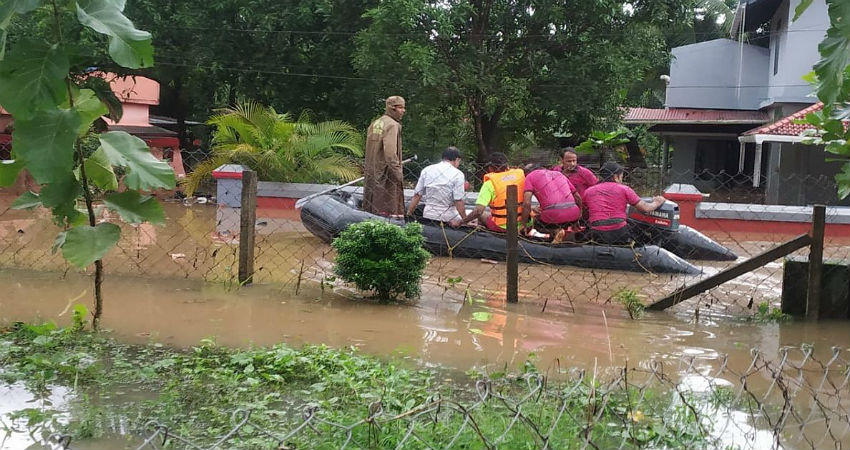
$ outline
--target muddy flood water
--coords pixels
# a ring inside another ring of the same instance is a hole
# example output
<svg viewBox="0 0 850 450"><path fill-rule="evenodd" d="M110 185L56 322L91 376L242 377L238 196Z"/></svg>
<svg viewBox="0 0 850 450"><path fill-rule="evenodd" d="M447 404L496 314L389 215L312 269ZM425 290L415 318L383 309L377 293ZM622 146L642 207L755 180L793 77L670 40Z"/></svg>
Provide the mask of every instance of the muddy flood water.
<svg viewBox="0 0 850 450"><path fill-rule="evenodd" d="M587 305L548 302L545 312L539 300L507 305L502 297L465 299L462 293L449 291L443 296L427 296L412 304L382 305L312 287L303 289L299 297L270 285L257 285L232 291L222 285L190 280L157 280L112 276L104 284L105 303L103 325L123 341L139 343L154 341L180 347L196 345L201 339L212 338L221 345L237 347L266 346L281 342L292 344L321 343L336 347L354 346L369 354L404 356L420 361L466 370L474 366L516 367L532 355L542 365L558 359L565 366L614 365L651 359L670 359L689 355L709 363L726 354L744 364L749 362L751 348L757 347L769 353L787 345L813 344L817 349L850 344L850 328L845 321L814 323L800 321L778 324L759 324L704 315L697 320L687 314L647 313L639 320L632 320L619 304ZM70 321L70 306L92 290L91 279L82 275L52 273L6 270L0 276L0 324L16 321Z"/></svg>
<svg viewBox="0 0 850 450"><path fill-rule="evenodd" d="M208 338L229 347L267 346L282 342L292 345L323 343L335 347L352 346L377 357L409 360L411 365L440 366L452 371L519 369L530 358L541 370L558 366L583 368L634 366L650 360L665 361L675 370L667 374L687 382L690 375L710 376L726 366L744 374L752 366L754 348L770 358L781 358L783 347L813 346L812 360L827 362L834 356L832 347L840 347L842 362L849 359L850 321L760 323L744 320L762 300L778 307L782 281L782 264L779 260L665 312L648 312L636 321L612 298L619 289L634 289L645 302L725 268L723 263L702 263L703 275L690 277L657 274L596 271L576 268L520 265L520 304L506 304L504 267L472 259L431 258L423 280L422 297L413 303L382 305L366 300L332 277L333 256L328 246L306 232L293 213L258 219L255 285L233 289L235 254L232 238L216 232L216 208L167 204L167 227L126 227L119 248L107 255L102 326L123 342L156 343L185 348ZM0 327L17 321L70 323L74 303L85 303L90 309L93 285L90 275L68 270L60 255L50 255L49 248L57 231L44 213L34 218L16 210L10 220L0 220L0 312ZM774 235L712 235L745 258L778 243ZM30 406L37 400L19 384L0 388L0 415ZM2 448L41 448L47 444L16 432ZM827 242L827 256L848 259L848 239ZM771 448L772 439L753 429L751 435L732 439L752 442L752 448ZM757 389L769 392L774 379L757 376L746 380ZM87 443L86 448L111 448L127 444L106 439ZM69 394L58 387L47 401L59 406ZM845 411L850 407L850 392L838 401ZM118 435L124 425L115 425ZM461 282L447 281L462 276Z"/></svg>

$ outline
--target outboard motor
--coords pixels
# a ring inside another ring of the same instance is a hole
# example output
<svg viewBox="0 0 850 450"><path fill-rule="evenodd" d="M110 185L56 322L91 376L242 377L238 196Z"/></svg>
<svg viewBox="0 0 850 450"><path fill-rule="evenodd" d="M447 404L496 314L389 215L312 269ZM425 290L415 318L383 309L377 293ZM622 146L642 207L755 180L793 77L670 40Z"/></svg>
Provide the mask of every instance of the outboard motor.
<svg viewBox="0 0 850 450"><path fill-rule="evenodd" d="M679 222L680 218L679 207L676 203L668 200L657 209L647 213L642 212L633 206L629 206L628 213L628 219L634 225L638 225L640 229L649 226L658 230L671 231L677 231L679 228ZM642 199L647 202L652 202L651 197Z"/></svg>
<svg viewBox="0 0 850 450"><path fill-rule="evenodd" d="M685 259L695 259L725 261L735 260L737 256L729 249L687 225L680 225L680 215L679 206L674 202L668 200L656 210L648 213L643 213L631 205L628 210L628 220L632 228L632 235L637 242L642 245L657 245L668 250ZM651 199L645 198L644 201L651 202Z"/></svg>

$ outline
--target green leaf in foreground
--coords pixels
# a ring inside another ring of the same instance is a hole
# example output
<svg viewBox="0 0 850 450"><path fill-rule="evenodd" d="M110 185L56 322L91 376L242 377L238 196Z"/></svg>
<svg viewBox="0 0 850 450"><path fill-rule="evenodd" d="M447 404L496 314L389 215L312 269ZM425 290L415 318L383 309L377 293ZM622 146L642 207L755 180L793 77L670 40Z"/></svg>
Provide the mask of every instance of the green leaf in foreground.
<svg viewBox="0 0 850 450"><path fill-rule="evenodd" d="M103 149L99 147L85 162L85 170L88 177L98 188L105 190L118 190L118 182L112 166L107 158Z"/></svg>
<svg viewBox="0 0 850 450"><path fill-rule="evenodd" d="M34 208L41 205L41 200L38 194L31 191L27 191L18 197L11 205L11 209L29 209Z"/></svg>
<svg viewBox="0 0 850 450"><path fill-rule="evenodd" d="M27 120L16 119L12 144L17 156L26 161L26 168L39 184L47 184L66 176L73 171L73 145L77 136L77 131L80 125L80 120L76 111L64 109L51 109L39 112L31 118Z"/></svg>
<svg viewBox="0 0 850 450"><path fill-rule="evenodd" d="M122 66L130 68L138 68L149 67L153 65L153 50L150 33L136 29L132 23L122 12L123 3L112 0L83 0L77 2L76 7L78 22L100 33L110 36L109 43L109 54L115 62Z"/></svg>
<svg viewBox="0 0 850 450"><path fill-rule="evenodd" d="M62 104L67 98L67 91L65 81L70 67L67 55L56 45L50 46L40 42L29 41L16 44L0 64L0 104L17 119L31 118L35 112Z"/></svg>
<svg viewBox="0 0 850 450"><path fill-rule="evenodd" d="M93 91L89 89L82 89L79 94L74 103L74 107L78 112L81 123L78 132L78 136L83 136L88 132L91 125L98 118L110 112Z"/></svg>
<svg viewBox="0 0 850 450"><path fill-rule="evenodd" d="M99 138L104 153L110 164L127 168L128 172L124 179L125 184L131 189L155 189L159 188L170 189L174 188L176 182L173 170L166 162L159 160L153 156L144 141L127 133L119 131L103 133Z"/></svg>
<svg viewBox="0 0 850 450"><path fill-rule="evenodd" d="M17 179L20 170L25 166L22 160L0 160L0 187L6 187L12 185Z"/></svg>
<svg viewBox="0 0 850 450"><path fill-rule="evenodd" d="M116 245L120 237L120 228L116 225L109 223L102 223L93 227L86 225L74 227L67 231L62 248L63 255L68 262L77 267L82 268L87 266L103 257L112 247Z"/></svg>
<svg viewBox="0 0 850 450"><path fill-rule="evenodd" d="M156 199L150 196L143 196L135 191L127 191L120 193L114 193L107 196L104 200L104 202L108 208L118 213L125 222L132 223L141 223L146 221L155 224L165 224L165 214L163 208Z"/></svg>

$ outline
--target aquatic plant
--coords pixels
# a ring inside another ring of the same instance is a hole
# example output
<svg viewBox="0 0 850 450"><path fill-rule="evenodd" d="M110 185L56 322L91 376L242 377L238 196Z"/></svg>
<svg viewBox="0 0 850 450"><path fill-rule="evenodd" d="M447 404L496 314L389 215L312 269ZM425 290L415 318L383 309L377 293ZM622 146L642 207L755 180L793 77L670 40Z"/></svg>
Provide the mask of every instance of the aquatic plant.
<svg viewBox="0 0 850 450"><path fill-rule="evenodd" d="M423 247L422 225L415 222L400 227L384 221L374 220L352 224L335 239L332 244L337 253L334 271L340 278L355 285L358 289L375 292L377 299L382 302L392 301L403 295L407 298L413 298L420 294L420 282L429 254Z"/></svg>
<svg viewBox="0 0 850 450"><path fill-rule="evenodd" d="M628 289L620 289L614 294L614 298L625 307L631 319L636 319L641 317L644 311L645 307L644 305L638 297L637 291Z"/></svg>
<svg viewBox="0 0 850 450"><path fill-rule="evenodd" d="M768 302L759 303L756 311L753 315L748 317L748 320L756 322L782 322L790 320L791 316L782 312L780 308L771 308Z"/></svg>

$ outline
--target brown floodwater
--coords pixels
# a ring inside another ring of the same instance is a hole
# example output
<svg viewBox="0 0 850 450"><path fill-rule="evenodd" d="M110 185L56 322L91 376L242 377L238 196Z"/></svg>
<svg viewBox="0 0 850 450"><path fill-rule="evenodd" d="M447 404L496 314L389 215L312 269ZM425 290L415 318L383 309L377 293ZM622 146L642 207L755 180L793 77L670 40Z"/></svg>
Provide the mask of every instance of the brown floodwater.
<svg viewBox="0 0 850 450"><path fill-rule="evenodd" d="M312 285L303 287L298 297L271 285L257 285L233 290L222 285L192 280L168 279L155 280L113 275L104 281L104 325L123 341L140 343L155 341L179 347L197 345L201 339L214 338L219 344L233 347L266 346L281 342L292 344L323 343L336 347L354 346L369 354L403 356L464 370L477 365L517 367L531 356L544 365L557 360L565 366L618 365L642 360L693 357L710 362L725 353L745 367L750 361L750 348L757 347L769 354L786 345L814 344L815 348L827 350L831 345L850 346L850 328L847 321L813 323L801 321L779 324L757 324L704 313L697 318L681 313L646 313L642 319L632 320L619 304L580 304L551 300L526 300L518 304L505 304L503 296L467 296L453 289L442 295L428 295L413 303L384 305L359 299L355 294L339 288L321 290ZM70 319L70 305L91 297L91 278L80 274L4 270L0 275L0 323L48 320L66 324Z"/></svg>

